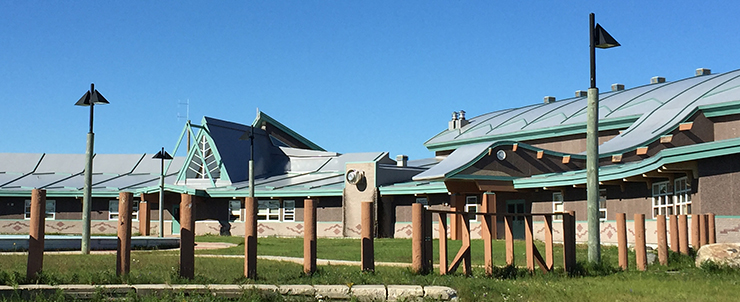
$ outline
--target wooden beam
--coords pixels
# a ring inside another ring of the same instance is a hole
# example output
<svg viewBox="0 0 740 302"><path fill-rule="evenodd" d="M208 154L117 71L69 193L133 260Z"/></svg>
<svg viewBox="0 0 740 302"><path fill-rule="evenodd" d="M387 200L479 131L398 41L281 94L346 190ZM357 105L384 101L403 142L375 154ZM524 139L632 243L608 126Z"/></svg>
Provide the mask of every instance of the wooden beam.
<svg viewBox="0 0 740 302"><path fill-rule="evenodd" d="M614 163L618 163L622 161L622 156L624 155L620 154L617 154L619 155L613 155L611 161Z"/></svg>
<svg viewBox="0 0 740 302"><path fill-rule="evenodd" d="M660 137L660 143L671 143L672 139L672 135L670 134L668 135L664 135Z"/></svg>
<svg viewBox="0 0 740 302"><path fill-rule="evenodd" d="M639 155L646 155L648 150L648 147L638 147L636 150L636 154Z"/></svg>
<svg viewBox="0 0 740 302"><path fill-rule="evenodd" d="M681 123L679 126L679 131L684 131L691 130L693 125L693 122L684 122L686 123Z"/></svg>
<svg viewBox="0 0 740 302"><path fill-rule="evenodd" d="M562 163L564 164L568 164L570 162L571 158L571 156L569 155L564 155L562 159Z"/></svg>
<svg viewBox="0 0 740 302"><path fill-rule="evenodd" d="M491 192L517 192L513 185L512 181L488 180L476 180L475 183L477 187L478 191Z"/></svg>
<svg viewBox="0 0 740 302"><path fill-rule="evenodd" d="M518 143L514 143L512 146L512 151L515 152L517 151L518 147Z"/></svg>
<svg viewBox="0 0 740 302"><path fill-rule="evenodd" d="M537 159L542 159L544 155L544 150L541 150L537 151Z"/></svg>

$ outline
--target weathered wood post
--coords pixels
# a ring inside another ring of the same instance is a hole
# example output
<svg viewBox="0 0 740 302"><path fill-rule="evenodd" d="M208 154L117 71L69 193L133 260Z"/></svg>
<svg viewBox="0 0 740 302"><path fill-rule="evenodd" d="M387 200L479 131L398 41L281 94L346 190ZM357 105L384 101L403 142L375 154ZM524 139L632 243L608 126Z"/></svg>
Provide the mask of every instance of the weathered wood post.
<svg viewBox="0 0 740 302"><path fill-rule="evenodd" d="M246 278L255 279L257 275L257 201L251 197L245 197L245 222L244 226L245 230L245 251L244 274Z"/></svg>
<svg viewBox="0 0 740 302"><path fill-rule="evenodd" d="M678 215L678 226L680 254L689 255L689 249L688 228L687 215Z"/></svg>
<svg viewBox="0 0 740 302"><path fill-rule="evenodd" d="M700 246L703 246L708 244L708 230L707 215L705 214L700 214L699 217L699 238Z"/></svg>
<svg viewBox="0 0 740 302"><path fill-rule="evenodd" d="M544 232L545 238L545 244L546 254L545 265L547 266L547 270L550 271L554 268L554 256L553 235L552 220L552 216L546 215L544 217L544 224L545 228Z"/></svg>
<svg viewBox="0 0 740 302"><path fill-rule="evenodd" d="M316 214L317 216L316 204L316 200L309 198L304 200L304 273L307 275L312 275L316 270L317 246L317 235L316 233L317 225Z"/></svg>
<svg viewBox="0 0 740 302"><path fill-rule="evenodd" d="M527 268L530 272L533 272L535 268L534 245L534 238L532 215L528 215L524 217L525 225L525 256Z"/></svg>
<svg viewBox="0 0 740 302"><path fill-rule="evenodd" d="M514 265L515 258L514 257L514 244L513 240L512 221L512 216L508 215L504 215L505 237L506 261L507 266L511 266Z"/></svg>
<svg viewBox="0 0 740 302"><path fill-rule="evenodd" d="M447 215L444 213L438 213L439 221L438 231L439 249L439 267L440 275L445 275L448 273L447 244Z"/></svg>
<svg viewBox="0 0 740 302"><path fill-rule="evenodd" d="M185 278L194 279L194 254L195 214L195 204L194 199L195 197L186 193L181 193L180 212L180 224L181 228L180 235L180 276Z"/></svg>
<svg viewBox="0 0 740 302"><path fill-rule="evenodd" d="M452 214L450 217L450 240L460 240L462 237L462 232L463 224L462 219L467 218L462 215L458 215ZM450 207L451 211L459 212L463 212L465 209L465 195L460 193L455 193L450 196L451 200Z"/></svg>
<svg viewBox="0 0 740 302"><path fill-rule="evenodd" d="M716 233L715 218L715 214L711 213L708 214L708 220L709 240L709 244L715 244L716 242Z"/></svg>
<svg viewBox="0 0 740 302"><path fill-rule="evenodd" d="M616 216L617 229L618 247L618 260L620 268L625 271L628 269L628 243L627 238L626 217L626 213L617 213Z"/></svg>
<svg viewBox="0 0 740 302"><path fill-rule="evenodd" d="M700 225L700 221L699 214L692 214L691 217L691 243L694 250L694 251L698 251L698 250L701 246L700 233L701 235Z"/></svg>
<svg viewBox="0 0 740 302"><path fill-rule="evenodd" d="M492 275L494 266L493 261L493 251L492 242L495 237L496 231L496 221L495 216L488 215L484 215L482 221L481 235L484 242L484 261L485 273L488 277ZM481 213L494 213L495 211L496 195L492 193L483 193Z"/></svg>
<svg viewBox="0 0 740 302"><path fill-rule="evenodd" d="M28 246L27 271L27 278L29 279L36 278L43 268L44 245L46 201L46 191L42 189L33 189L31 198L30 221L30 228Z"/></svg>
<svg viewBox="0 0 740 302"><path fill-rule="evenodd" d="M678 253L680 250L678 226L678 222L677 215L673 214L675 215L669 215L669 224L670 242L670 246L672 251Z"/></svg>
<svg viewBox="0 0 740 302"><path fill-rule="evenodd" d="M139 234L142 236L149 236L150 234L151 221L151 217L150 213L151 209L150 205L146 197L147 194L141 193L139 197L140 197L139 208L138 212L139 228Z"/></svg>
<svg viewBox="0 0 740 302"><path fill-rule="evenodd" d="M647 267L646 243L645 234L645 214L634 214L634 224L635 242L636 264L637 269L641 271L645 271Z"/></svg>
<svg viewBox="0 0 740 302"><path fill-rule="evenodd" d="M133 194L129 192L119 192L119 212L117 233L118 237L117 248L117 262L116 271L117 275L127 275L130 271L131 246L132 221L131 216L133 209Z"/></svg>
<svg viewBox="0 0 740 302"><path fill-rule="evenodd" d="M362 202L361 207L361 214L362 218L361 223L361 267L362 271L374 271L374 227L373 202Z"/></svg>
<svg viewBox="0 0 740 302"><path fill-rule="evenodd" d="M668 251L667 253L668 248L666 232L666 220L665 215L658 215L656 218L657 242L658 246L657 247L659 263L662 265L667 265L668 259Z"/></svg>
<svg viewBox="0 0 740 302"><path fill-rule="evenodd" d="M420 203L414 203L412 206L412 271L417 274L423 274L427 273L424 261L425 256L424 243L424 220L423 205Z"/></svg>
<svg viewBox="0 0 740 302"><path fill-rule="evenodd" d="M575 267L576 263L576 230L575 211L567 211L563 213L563 242L564 270L570 272Z"/></svg>

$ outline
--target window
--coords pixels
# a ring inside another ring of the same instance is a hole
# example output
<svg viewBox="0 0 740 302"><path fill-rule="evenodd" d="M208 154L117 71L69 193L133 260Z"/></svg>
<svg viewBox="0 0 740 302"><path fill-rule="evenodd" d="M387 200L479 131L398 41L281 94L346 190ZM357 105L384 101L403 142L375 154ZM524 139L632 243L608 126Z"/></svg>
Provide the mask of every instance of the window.
<svg viewBox="0 0 740 302"><path fill-rule="evenodd" d="M561 192L554 192L552 197L553 201L553 213L563 213L564 211L564 200L563 196ZM562 221L563 214L559 214L557 215L553 215L553 221Z"/></svg>
<svg viewBox="0 0 740 302"><path fill-rule="evenodd" d="M421 205L427 206L428 204L428 199L425 197L417 197L415 202L418 203L423 204Z"/></svg>
<svg viewBox="0 0 740 302"><path fill-rule="evenodd" d="M230 200L229 203L229 221L241 221L241 212L242 214L241 207L241 200Z"/></svg>
<svg viewBox="0 0 740 302"><path fill-rule="evenodd" d="M465 212L470 212L474 213L478 212L477 196L467 196L466 199ZM477 221L477 215L469 215L468 217L470 222L474 222Z"/></svg>
<svg viewBox="0 0 740 302"><path fill-rule="evenodd" d="M56 208L56 204L55 200L46 200L45 219L50 220L54 220L55 218ZM31 200L25 200L24 220L25 219L30 219L31 217Z"/></svg>
<svg viewBox="0 0 740 302"><path fill-rule="evenodd" d="M652 189L653 214L653 218L656 218L657 215L670 215L674 214L674 207L673 203L674 199L672 195L673 191L673 184L669 182L662 182L658 183L654 183Z"/></svg>
<svg viewBox="0 0 740 302"><path fill-rule="evenodd" d="M599 194L599 217L601 221L605 221L606 220L607 212L607 194L606 189L600 189Z"/></svg>
<svg viewBox="0 0 740 302"><path fill-rule="evenodd" d="M257 212L258 221L279 221L280 217L280 200L258 200L258 214Z"/></svg>
<svg viewBox="0 0 740 302"><path fill-rule="evenodd" d="M119 200L109 200L109 220L118 220L119 216ZM133 201L132 208L131 219L134 220L138 220L139 201Z"/></svg>
<svg viewBox="0 0 740 302"><path fill-rule="evenodd" d="M674 203L676 208L675 213L681 215L690 214L692 213L691 206L691 184L686 177L675 179L674 183L675 193L673 197Z"/></svg>
<svg viewBox="0 0 740 302"><path fill-rule="evenodd" d="M283 203L283 221L295 221L295 201L293 200L284 200Z"/></svg>

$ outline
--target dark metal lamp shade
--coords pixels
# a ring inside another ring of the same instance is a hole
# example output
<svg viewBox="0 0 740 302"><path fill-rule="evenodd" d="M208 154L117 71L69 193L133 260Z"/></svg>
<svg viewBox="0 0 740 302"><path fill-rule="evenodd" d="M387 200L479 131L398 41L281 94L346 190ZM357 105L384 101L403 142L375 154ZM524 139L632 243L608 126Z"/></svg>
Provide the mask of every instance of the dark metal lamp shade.
<svg viewBox="0 0 740 302"><path fill-rule="evenodd" d="M165 151L163 150L161 150L152 157L154 159L158 159L169 160L173 159L171 155Z"/></svg>
<svg viewBox="0 0 740 302"><path fill-rule="evenodd" d="M594 47L603 49L620 46L620 44L605 30L597 23L594 29Z"/></svg>

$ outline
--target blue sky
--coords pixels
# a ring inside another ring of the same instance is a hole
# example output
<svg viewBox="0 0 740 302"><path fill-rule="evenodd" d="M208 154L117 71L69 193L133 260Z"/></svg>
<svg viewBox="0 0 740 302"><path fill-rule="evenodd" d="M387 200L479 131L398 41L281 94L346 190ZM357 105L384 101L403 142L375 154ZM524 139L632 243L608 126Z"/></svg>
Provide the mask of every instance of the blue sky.
<svg viewBox="0 0 740 302"><path fill-rule="evenodd" d="M409 155L412 160L434 155L422 146L425 141L446 128L452 111L466 110L468 118L488 112L542 102L544 95L565 99L589 87L588 14L594 11L597 21L621 43L622 47L597 51L597 86L606 91L612 83L623 83L627 88L647 84L652 76L665 76L669 81L692 76L697 67L711 68L714 73L740 69L737 17L740 7L730 1L227 1L1 1L0 6L0 61L0 84L4 140L0 152L84 153L89 110L73 105L92 83L112 104L95 107L95 152L100 153L156 153L162 145L169 150L175 145L185 123L186 107L180 104L189 101L189 118L198 124L203 116L249 124L258 108L328 150L344 153L378 151Z"/></svg>

